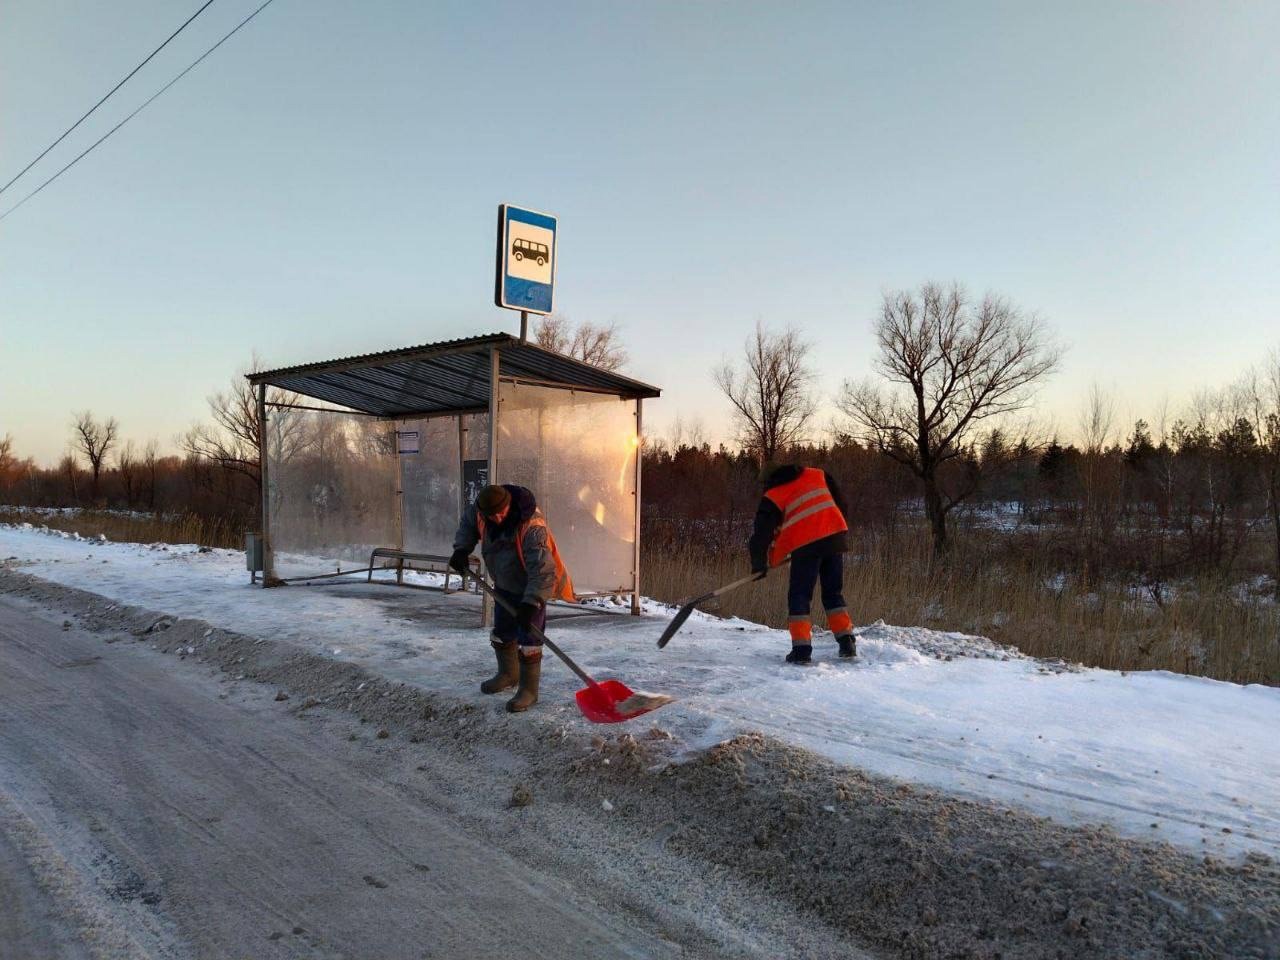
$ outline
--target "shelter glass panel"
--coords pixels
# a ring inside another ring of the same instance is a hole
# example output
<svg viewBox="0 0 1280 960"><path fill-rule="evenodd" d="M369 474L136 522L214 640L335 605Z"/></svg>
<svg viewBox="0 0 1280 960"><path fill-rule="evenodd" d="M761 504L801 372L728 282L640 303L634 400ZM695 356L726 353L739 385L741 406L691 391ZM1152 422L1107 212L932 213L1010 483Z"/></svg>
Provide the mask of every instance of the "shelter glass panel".
<svg viewBox="0 0 1280 960"><path fill-rule="evenodd" d="M322 412L275 407L268 409L268 472L270 503L270 535L278 572L283 576L314 572L319 559L326 567L353 560L364 566L375 546L395 546L399 539L396 493L398 486L394 424L344 412Z"/></svg>
<svg viewBox="0 0 1280 960"><path fill-rule="evenodd" d="M635 469L638 444L635 401L596 393L505 382L500 385L497 450L497 481L524 486L533 491L555 537L578 593L630 592L632 586L636 510Z"/></svg>
<svg viewBox="0 0 1280 960"><path fill-rule="evenodd" d="M481 414L471 414L463 416L463 424L465 431L465 451L467 459L483 459L487 461L489 453L489 447L490 419L487 413Z"/></svg>
<svg viewBox="0 0 1280 960"><path fill-rule="evenodd" d="M453 536L459 521L461 501L460 485L459 420L457 415L399 422L399 430L419 432L419 452L401 454L401 473L403 496L404 550L414 552L447 555L452 551Z"/></svg>

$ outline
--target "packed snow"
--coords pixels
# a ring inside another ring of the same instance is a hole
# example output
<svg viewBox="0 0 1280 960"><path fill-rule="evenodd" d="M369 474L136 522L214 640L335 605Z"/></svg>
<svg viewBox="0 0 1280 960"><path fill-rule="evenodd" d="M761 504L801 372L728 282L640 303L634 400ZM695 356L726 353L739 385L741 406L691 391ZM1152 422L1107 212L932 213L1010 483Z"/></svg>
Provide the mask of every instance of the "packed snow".
<svg viewBox="0 0 1280 960"><path fill-rule="evenodd" d="M744 731L761 731L852 766L962 795L1013 805L1066 822L1108 823L1126 835L1170 842L1192 851L1234 856L1250 850L1280 856L1280 690L1156 672L1118 672L1041 662L977 637L877 623L861 628L857 661L838 661L830 635L815 636L815 666L800 669L781 662L789 644L786 633L743 621L696 613L664 651L654 645L673 609L649 601L641 618L601 603L588 614L557 609L548 630L591 674L677 697L677 702L636 722L644 730L655 724L674 737L675 760ZM430 690L481 700L475 685L493 666L476 596L365 585L363 575L266 591L250 585L242 553L189 546L115 544L37 528L0 526L0 556L29 574L160 612L203 619L230 630L292 642ZM571 704L577 678L549 664L538 709L569 723L585 723ZM438 576L411 574L414 583L439 583Z"/></svg>

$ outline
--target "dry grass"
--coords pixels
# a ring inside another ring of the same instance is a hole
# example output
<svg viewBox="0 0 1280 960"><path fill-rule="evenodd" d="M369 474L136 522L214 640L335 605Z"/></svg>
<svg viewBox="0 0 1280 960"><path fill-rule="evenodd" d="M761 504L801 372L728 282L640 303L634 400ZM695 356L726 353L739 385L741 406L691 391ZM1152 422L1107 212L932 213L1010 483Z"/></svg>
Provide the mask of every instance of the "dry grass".
<svg viewBox="0 0 1280 960"><path fill-rule="evenodd" d="M1280 607L1264 598L1242 600L1226 588L1207 582L1185 583L1160 605L1119 583L1090 584L1027 560L983 554L980 546L960 547L945 568L931 567L927 538L915 532L892 543L864 545L865 554L847 557L845 597L855 622L884 621L981 635L1014 646L1031 655L1124 670L1162 669L1246 683L1280 684ZM746 575L745 549L732 553L667 547L645 551L644 593L669 602L688 597ZM787 575L781 572L723 598L717 613L785 627ZM814 596L815 627L822 624L820 601Z"/></svg>
<svg viewBox="0 0 1280 960"><path fill-rule="evenodd" d="M68 532L75 532L88 539L104 534L110 541L141 543L192 543L206 546L238 549L243 546L243 530L240 524L219 519L212 520L191 514L177 515L152 515L111 511L93 511L85 510L61 513L49 513L13 508L0 508L0 523L20 524L24 522Z"/></svg>
<svg viewBox="0 0 1280 960"><path fill-rule="evenodd" d="M945 569L930 565L928 540L923 531L913 531L893 541L867 541L846 562L845 597L856 623L876 620L977 634L1015 646L1029 654L1116 669L1162 669L1232 681L1280 685L1280 607L1265 598L1243 599L1230 589L1210 581L1183 583L1160 605L1119 583L1091 583L1049 565L992 548L995 540L966 536ZM51 514L0 507L0 523L29 523L119 542L189 543L238 549L243 543L242 523L188 515L160 516L94 511ZM643 592L660 600L677 601L741 577L747 572L745 550L723 551L705 545L681 548L664 545L645 548ZM762 583L749 585L725 598L716 612L783 628L786 622L786 575L777 572ZM815 625L822 625L820 603L814 597Z"/></svg>

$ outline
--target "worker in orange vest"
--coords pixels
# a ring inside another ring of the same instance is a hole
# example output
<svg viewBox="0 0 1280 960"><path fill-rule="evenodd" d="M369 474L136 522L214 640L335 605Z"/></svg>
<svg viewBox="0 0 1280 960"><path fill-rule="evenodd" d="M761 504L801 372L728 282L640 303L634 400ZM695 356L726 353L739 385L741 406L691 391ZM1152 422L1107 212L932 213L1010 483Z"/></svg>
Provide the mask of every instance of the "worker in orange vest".
<svg viewBox="0 0 1280 960"><path fill-rule="evenodd" d="M474 504L466 508L454 539L454 549L449 565L463 574L469 573L468 559L478 542L488 576L492 579L495 592L517 610L515 615L496 604L491 642L497 658L498 672L480 685L482 693L493 694L518 686L516 695L505 705L509 712L522 712L535 704L538 700L542 651L542 632L545 628L547 602L552 599L574 600L573 586L532 491L517 485L488 485L480 491Z"/></svg>
<svg viewBox="0 0 1280 960"><path fill-rule="evenodd" d="M812 647L810 614L814 587L819 581L829 629L835 634L841 659L856 657L856 643L843 594L844 554L849 550L845 502L833 478L821 469L783 464L767 471L764 482L765 491L758 508L749 547L753 571L762 574L791 557L788 599L789 625L792 648L785 661L794 664L811 663Z"/></svg>

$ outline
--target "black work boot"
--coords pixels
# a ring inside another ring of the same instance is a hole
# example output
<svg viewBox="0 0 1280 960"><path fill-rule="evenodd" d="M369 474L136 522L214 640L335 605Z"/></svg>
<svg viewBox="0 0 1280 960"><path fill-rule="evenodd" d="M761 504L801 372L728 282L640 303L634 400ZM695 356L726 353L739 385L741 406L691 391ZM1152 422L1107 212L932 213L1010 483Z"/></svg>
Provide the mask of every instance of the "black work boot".
<svg viewBox="0 0 1280 960"><path fill-rule="evenodd" d="M787 663L802 665L811 664L812 646L809 642L805 644L793 644L791 651L785 658Z"/></svg>
<svg viewBox="0 0 1280 960"><path fill-rule="evenodd" d="M516 639L505 642L491 642L496 655L498 667L497 673L491 678L482 682L480 689L483 694L494 694L511 688L517 685L519 678L518 649Z"/></svg>
<svg viewBox="0 0 1280 960"><path fill-rule="evenodd" d="M837 636L836 639L839 646L839 650L838 657L847 659L856 657L856 637L851 633Z"/></svg>
<svg viewBox="0 0 1280 960"><path fill-rule="evenodd" d="M508 712L523 712L535 704L538 699L542 652L540 648L532 648L532 652L528 653L522 651L519 655L519 688L516 695L505 704Z"/></svg>

